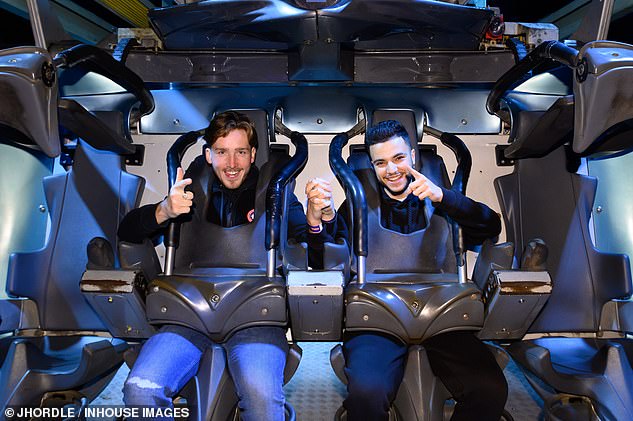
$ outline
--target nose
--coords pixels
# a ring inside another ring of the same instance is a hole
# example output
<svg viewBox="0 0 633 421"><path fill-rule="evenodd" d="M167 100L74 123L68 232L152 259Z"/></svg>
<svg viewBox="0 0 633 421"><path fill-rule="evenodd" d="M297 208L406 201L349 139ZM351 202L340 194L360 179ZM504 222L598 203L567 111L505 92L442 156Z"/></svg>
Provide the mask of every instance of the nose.
<svg viewBox="0 0 633 421"><path fill-rule="evenodd" d="M396 164L392 162L388 162L387 165L387 172L389 173L393 173L397 172L398 168Z"/></svg>
<svg viewBox="0 0 633 421"><path fill-rule="evenodd" d="M229 161L229 165L231 168L235 168L236 160L236 155L234 154L230 154Z"/></svg>

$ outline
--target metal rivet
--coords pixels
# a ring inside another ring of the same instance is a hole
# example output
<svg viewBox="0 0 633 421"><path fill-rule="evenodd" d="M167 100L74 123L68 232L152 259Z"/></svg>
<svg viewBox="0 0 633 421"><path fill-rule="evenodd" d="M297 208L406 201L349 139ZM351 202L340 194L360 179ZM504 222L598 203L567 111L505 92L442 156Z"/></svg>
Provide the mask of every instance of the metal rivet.
<svg viewBox="0 0 633 421"><path fill-rule="evenodd" d="M469 122L465 119L461 119L460 123L463 125L467 125L468 123Z"/></svg>
<svg viewBox="0 0 633 421"><path fill-rule="evenodd" d="M462 317L463 317L464 320L469 320L469 315L466 313L464 313Z"/></svg>
<svg viewBox="0 0 633 421"><path fill-rule="evenodd" d="M269 311L268 308L262 308L261 313L263 315L267 315Z"/></svg>
<svg viewBox="0 0 633 421"><path fill-rule="evenodd" d="M521 304L525 302L525 299L521 298L517 301Z"/></svg>
<svg viewBox="0 0 633 421"><path fill-rule="evenodd" d="M319 124L319 125L323 123L323 119L319 118L315 121Z"/></svg>
<svg viewBox="0 0 633 421"><path fill-rule="evenodd" d="M619 54L615 52L613 53L612 54L613 57L618 57L619 55Z"/></svg>
<svg viewBox="0 0 633 421"><path fill-rule="evenodd" d="M318 304L318 301L319 300L315 299L311 302L314 304Z"/></svg>
<svg viewBox="0 0 633 421"><path fill-rule="evenodd" d="M352 300L358 300L359 296L357 295L353 295L352 298Z"/></svg>
<svg viewBox="0 0 633 421"><path fill-rule="evenodd" d="M161 312L162 313L166 313L167 311L167 307L163 306L163 308L162 306L160 310Z"/></svg>
<svg viewBox="0 0 633 421"><path fill-rule="evenodd" d="M215 294L211 297L211 301L214 303L215 303L219 302L220 298L221 297L217 294Z"/></svg>
<svg viewBox="0 0 633 421"><path fill-rule="evenodd" d="M503 333L504 332L507 332L508 331L507 328L506 329L505 327L501 329Z"/></svg>
<svg viewBox="0 0 633 421"><path fill-rule="evenodd" d="M280 291L276 288L273 288L272 291L273 294L278 294L279 292Z"/></svg>
<svg viewBox="0 0 633 421"><path fill-rule="evenodd" d="M602 206L598 206L596 209L597 214L598 213L601 213L603 210Z"/></svg>
<svg viewBox="0 0 633 421"><path fill-rule="evenodd" d="M128 325L126 328L127 333L128 332L131 332L132 331L132 327Z"/></svg>
<svg viewBox="0 0 633 421"><path fill-rule="evenodd" d="M478 296L476 293L472 293L474 294L471 294L470 299L472 300L476 300Z"/></svg>
<svg viewBox="0 0 633 421"><path fill-rule="evenodd" d="M16 63L18 60L14 58L15 59L11 59L7 61L10 63Z"/></svg>
<svg viewBox="0 0 633 421"><path fill-rule="evenodd" d="M314 332L315 333L319 333L319 329L315 329Z"/></svg>
<svg viewBox="0 0 633 421"><path fill-rule="evenodd" d="M417 301L413 301L412 304L411 304L414 309L417 309L419 307L419 303Z"/></svg>
<svg viewBox="0 0 633 421"><path fill-rule="evenodd" d="M368 321L369 320L369 316L366 314L362 316L362 318L364 321Z"/></svg>
<svg viewBox="0 0 633 421"><path fill-rule="evenodd" d="M41 213L42 213L46 212L46 207L43 205L39 205L39 207L38 208Z"/></svg>
<svg viewBox="0 0 633 421"><path fill-rule="evenodd" d="M159 292L159 288L158 286L154 286L152 289L153 292L155 293Z"/></svg>
<svg viewBox="0 0 633 421"><path fill-rule="evenodd" d="M178 119L174 119L173 122L174 125L180 125L180 120Z"/></svg>
<svg viewBox="0 0 633 421"><path fill-rule="evenodd" d="M112 297L108 297L107 301L110 303L114 302L113 301L113 298Z"/></svg>

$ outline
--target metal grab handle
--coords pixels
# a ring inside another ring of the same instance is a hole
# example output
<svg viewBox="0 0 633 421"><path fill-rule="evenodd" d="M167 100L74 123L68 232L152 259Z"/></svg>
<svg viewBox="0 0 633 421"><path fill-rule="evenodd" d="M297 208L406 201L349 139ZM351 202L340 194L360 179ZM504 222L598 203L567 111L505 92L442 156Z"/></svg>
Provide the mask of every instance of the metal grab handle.
<svg viewBox="0 0 633 421"><path fill-rule="evenodd" d="M130 92L140 101L141 105L140 110L142 116L153 112L155 106L153 97L150 91L145 87L142 79L122 63L113 58L110 54L99 48L94 46L84 44L80 44L61 52L57 54L53 61L56 67L61 68L72 68L77 66L87 71L94 72L102 75L118 84Z"/></svg>
<svg viewBox="0 0 633 421"><path fill-rule="evenodd" d="M352 203L353 215L353 239L352 244L354 252L357 257L357 268L358 284L365 283L366 273L365 265L368 252L368 220L367 203L364 190L360 182L352 170L342 158L342 150L349 141L351 135L361 134L365 126L365 120L362 120L349 131L335 136L330 145L329 152L329 161L331 169L343 185Z"/></svg>
<svg viewBox="0 0 633 421"><path fill-rule="evenodd" d="M168 190L174 185L177 175L177 168L181 166L182 158L189 147L196 143L198 139L205 132L203 130L189 132L179 137L170 148L167 154ZM164 267L164 271L165 275L172 275L175 262L175 252L179 245L180 223L172 219L168 224L164 240L164 244L166 248Z"/></svg>
<svg viewBox="0 0 633 421"><path fill-rule="evenodd" d="M499 78L489 93L486 103L486 108L489 114L496 115L500 108L499 100L503 94L518 82L522 81L523 76L541 64L549 60L554 60L569 67L574 68L578 65L579 59L579 52L575 49L568 46L558 41L548 41L541 44L533 50L523 59Z"/></svg>
<svg viewBox="0 0 633 421"><path fill-rule="evenodd" d="M437 130L428 126L424 128L424 132L439 139L441 143L450 148L456 157L457 166L451 187L451 189L459 192L464 195L466 194L466 189L472 166L472 157L467 147L461 139L455 135ZM453 237L453 247L456 258L458 278L460 283L467 282L466 252L463 237L462 229L455 221L451 221L451 225Z"/></svg>
<svg viewBox="0 0 633 421"><path fill-rule="evenodd" d="M280 243L280 239L283 205L283 195L286 185L292 180L304 169L308 159L308 142L304 135L300 133L291 131L279 120L275 118L275 131L288 137L296 148L295 153L285 166L280 169L271 180L268 186L266 197L266 221L265 246L268 253L267 266L267 277L275 277L276 250Z"/></svg>

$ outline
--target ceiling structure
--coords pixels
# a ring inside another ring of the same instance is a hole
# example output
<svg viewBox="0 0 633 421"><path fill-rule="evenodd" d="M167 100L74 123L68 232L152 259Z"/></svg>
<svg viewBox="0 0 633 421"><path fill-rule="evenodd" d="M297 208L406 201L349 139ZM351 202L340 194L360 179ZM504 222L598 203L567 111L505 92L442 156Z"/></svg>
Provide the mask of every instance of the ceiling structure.
<svg viewBox="0 0 633 421"><path fill-rule="evenodd" d="M156 7L163 7L192 2L191 0L49 0L67 32L75 38L85 43L96 44L109 38L113 41L116 28L131 27L148 27L147 10ZM488 0L487 4L492 7L500 7L506 21L521 22L552 22L560 28L561 39L571 35L579 25L591 0ZM27 0L0 0L0 49L21 45L34 45L28 18ZM629 30L633 22L633 0L616 0L608 39L633 43L633 33ZM485 4L485 0L446 0L458 3Z"/></svg>

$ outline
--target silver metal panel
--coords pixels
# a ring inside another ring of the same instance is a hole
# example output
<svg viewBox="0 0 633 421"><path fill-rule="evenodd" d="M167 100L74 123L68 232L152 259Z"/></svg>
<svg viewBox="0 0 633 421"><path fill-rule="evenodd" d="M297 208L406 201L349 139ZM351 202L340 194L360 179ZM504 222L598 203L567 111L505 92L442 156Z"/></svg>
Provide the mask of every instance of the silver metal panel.
<svg viewBox="0 0 633 421"><path fill-rule="evenodd" d="M575 152L582 153L591 147L597 138L614 125L633 118L633 111L630 106L633 100L633 46L621 43L607 42L588 43L581 51L583 61L587 60L589 73L583 82L574 84L575 106L574 133L573 148Z"/></svg>
<svg viewBox="0 0 633 421"><path fill-rule="evenodd" d="M42 183L43 178L50 175L52 164L45 158L39 158L28 151L0 143L0 198L0 218L2 225L0 232L0 298L7 297L6 292L7 267L10 254L14 252L25 252L37 250L43 247L46 241L46 232L49 215Z"/></svg>
<svg viewBox="0 0 633 421"><path fill-rule="evenodd" d="M3 50L0 54L0 89L2 96L0 103L0 122L18 131L27 136L30 142L36 145L50 157L57 156L60 152L60 146L58 134L57 105L57 83L50 56L47 51L36 47L20 47Z"/></svg>
<svg viewBox="0 0 633 421"><path fill-rule="evenodd" d="M156 110L141 119L141 131L146 134L173 133L184 133L206 127L209 119L215 110L235 108L263 108L271 115L278 106L284 108L284 123L291 129L314 134L326 133L333 134L348 130L356 123L356 106L362 106L368 109L412 109L420 123L426 117L427 124L441 131L459 134L496 134L500 132L500 119L485 112L485 103L488 93L486 89L472 89L466 90L401 86L386 87L358 86L245 86L218 86L213 88L157 90L152 91L156 102ZM545 96L553 102L556 98Z"/></svg>
<svg viewBox="0 0 633 421"><path fill-rule="evenodd" d="M602 252L623 253L633 258L633 184L629 181L633 179L633 152L621 156L605 159L587 159L588 173L598 179L596 197L592 212L595 230L595 247Z"/></svg>

